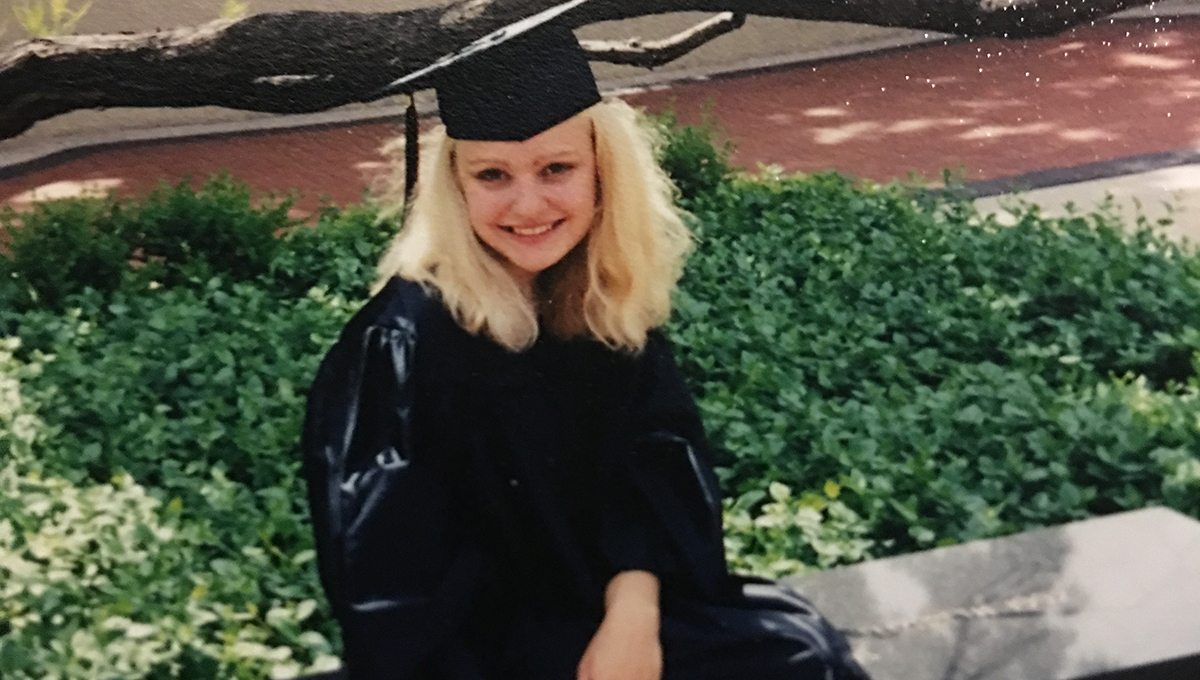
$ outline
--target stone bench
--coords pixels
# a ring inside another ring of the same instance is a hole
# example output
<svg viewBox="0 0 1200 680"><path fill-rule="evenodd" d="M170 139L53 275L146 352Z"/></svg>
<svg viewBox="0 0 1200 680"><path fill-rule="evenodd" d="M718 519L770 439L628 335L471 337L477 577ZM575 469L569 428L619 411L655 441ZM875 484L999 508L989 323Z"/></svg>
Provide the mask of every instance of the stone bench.
<svg viewBox="0 0 1200 680"><path fill-rule="evenodd" d="M991 540L984 540L817 573L791 580L840 628L847 632L857 657L876 680L1200 680L1200 522L1166 508L1149 508Z"/></svg>
<svg viewBox="0 0 1200 680"><path fill-rule="evenodd" d="M1165 508L1149 508L1032 532L879 560L791 579L850 639L858 659L877 680L1200 680L1200 522ZM343 673L309 676L308 680L344 680Z"/></svg>

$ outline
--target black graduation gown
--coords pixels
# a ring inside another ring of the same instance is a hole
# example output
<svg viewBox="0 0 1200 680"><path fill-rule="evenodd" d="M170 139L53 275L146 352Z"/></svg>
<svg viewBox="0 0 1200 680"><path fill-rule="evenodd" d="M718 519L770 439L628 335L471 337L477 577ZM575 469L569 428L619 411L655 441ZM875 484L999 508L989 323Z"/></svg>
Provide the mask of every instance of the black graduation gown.
<svg viewBox="0 0 1200 680"><path fill-rule="evenodd" d="M396 277L351 320L324 360L311 388L302 444L321 580L343 632L346 666L353 680L574 680L577 663L603 616L603 593L608 580L621 570L645 569L660 579L665 679L865 678L841 636L800 596L777 584L728 575L723 556L719 498L701 423L662 333L652 332L643 352L635 356L609 350L595 341L545 338L519 354L461 330L441 304L416 284Z"/></svg>

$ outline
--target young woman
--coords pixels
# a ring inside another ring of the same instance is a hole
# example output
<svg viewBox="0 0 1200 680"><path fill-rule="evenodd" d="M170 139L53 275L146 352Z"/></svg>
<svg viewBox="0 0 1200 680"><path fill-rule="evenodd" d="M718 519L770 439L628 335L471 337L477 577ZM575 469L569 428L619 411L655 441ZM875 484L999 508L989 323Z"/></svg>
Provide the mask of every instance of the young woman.
<svg viewBox="0 0 1200 680"><path fill-rule="evenodd" d="M729 576L723 560L719 496L701 423L661 330L691 240L672 201L672 187L654 161L652 132L620 101L601 102L585 58L568 29L541 29L461 68L437 88L445 129L428 144L421 180L403 228L381 263L376 295L352 320L326 358L311 389L303 446L322 582L342 628L347 668L352 678L515 680L738 680L865 678L839 634L798 595L777 584Z"/></svg>

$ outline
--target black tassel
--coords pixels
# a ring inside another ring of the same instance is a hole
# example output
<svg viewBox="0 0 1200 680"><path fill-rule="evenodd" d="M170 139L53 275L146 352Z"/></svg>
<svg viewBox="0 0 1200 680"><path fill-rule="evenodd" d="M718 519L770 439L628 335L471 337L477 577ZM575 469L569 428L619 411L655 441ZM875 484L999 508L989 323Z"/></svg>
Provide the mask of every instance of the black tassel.
<svg viewBox="0 0 1200 680"><path fill-rule="evenodd" d="M408 93L409 100L405 116L405 204L410 203L418 177L419 149L419 127L414 93Z"/></svg>

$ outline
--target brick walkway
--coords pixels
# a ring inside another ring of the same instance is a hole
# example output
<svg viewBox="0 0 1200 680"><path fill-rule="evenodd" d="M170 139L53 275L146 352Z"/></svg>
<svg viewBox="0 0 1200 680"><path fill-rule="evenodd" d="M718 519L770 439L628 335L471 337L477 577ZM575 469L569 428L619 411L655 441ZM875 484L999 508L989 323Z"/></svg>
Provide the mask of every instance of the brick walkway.
<svg viewBox="0 0 1200 680"><path fill-rule="evenodd" d="M967 180L979 180L1200 145L1200 81L1195 65L1200 53L1200 18L1109 23L1081 28L1050 38L1020 41L983 40L921 47L816 65L716 79L626 96L630 101L656 111L672 105L684 122L698 122L706 105L737 147L735 162L748 168L764 162L798 172L831 169L878 180L909 177L911 173L938 178L945 167ZM398 130L395 123L376 123L155 144L89 153L0 182L0 201L22 205L37 191L43 196L74 191L86 185L138 193L162 179L172 182L227 169L259 190L299 190L305 211L317 205L322 195L341 205L358 200L382 160L376 148Z"/></svg>

